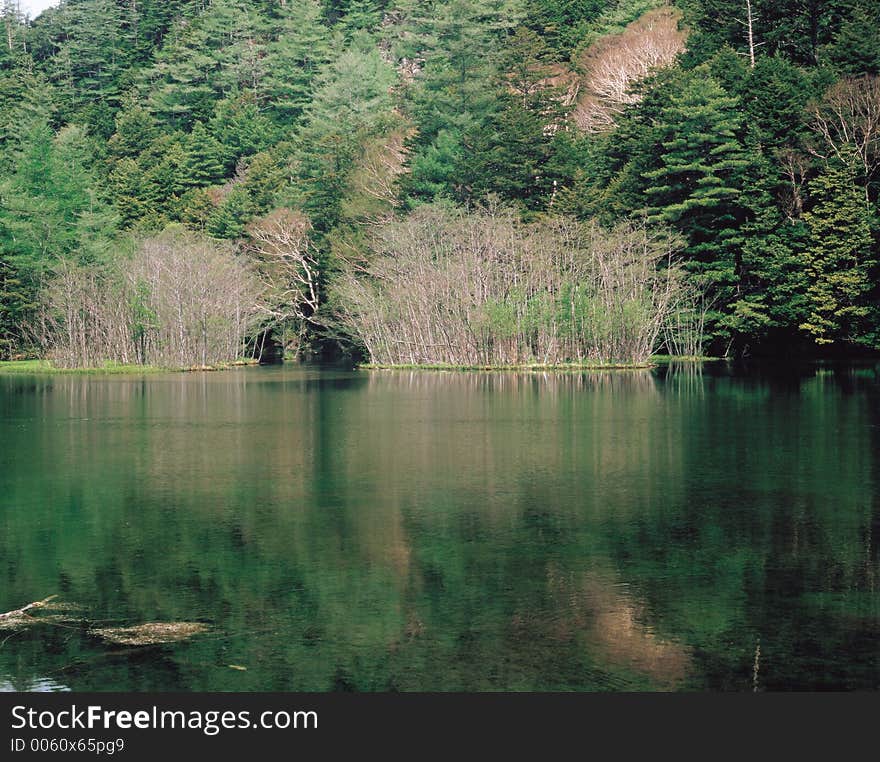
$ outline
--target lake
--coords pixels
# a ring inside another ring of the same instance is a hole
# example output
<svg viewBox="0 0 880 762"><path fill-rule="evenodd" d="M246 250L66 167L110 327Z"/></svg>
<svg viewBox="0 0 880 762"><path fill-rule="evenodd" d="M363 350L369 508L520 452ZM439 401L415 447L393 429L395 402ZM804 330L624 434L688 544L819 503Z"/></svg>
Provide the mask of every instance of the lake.
<svg viewBox="0 0 880 762"><path fill-rule="evenodd" d="M69 608L30 627L0 629L0 690L231 691L760 690L880 688L880 559L880 376L875 368L790 367L784 375L736 371L714 364L604 373L474 373L353 371L290 366L142 376L0 376L0 613L54 595ZM113 645L94 631L151 622L198 622L206 629L182 642L138 647Z"/></svg>

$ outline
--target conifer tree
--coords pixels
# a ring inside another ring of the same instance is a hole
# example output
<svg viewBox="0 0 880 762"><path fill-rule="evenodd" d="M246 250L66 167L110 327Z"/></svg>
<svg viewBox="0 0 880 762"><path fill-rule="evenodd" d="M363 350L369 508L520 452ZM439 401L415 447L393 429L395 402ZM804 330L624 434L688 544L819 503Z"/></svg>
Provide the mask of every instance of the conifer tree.
<svg viewBox="0 0 880 762"><path fill-rule="evenodd" d="M644 190L649 220L669 224L686 236L687 265L722 309L737 295L738 262L741 243L739 229L746 217L746 211L740 199L750 161L740 138L743 126L736 99L727 95L717 82L702 72L690 77L682 90L674 94L660 115L660 166L643 174L648 184Z"/></svg>
<svg viewBox="0 0 880 762"><path fill-rule="evenodd" d="M262 113L253 94L245 93L235 97L230 97L218 103L209 125L211 133L221 146L226 174L230 174L241 159L253 155L275 143L276 129L267 116Z"/></svg>
<svg viewBox="0 0 880 762"><path fill-rule="evenodd" d="M818 344L829 344L839 339L858 342L868 334L868 321L876 322L876 305L871 305L869 298L872 288L871 276L876 266L872 249L872 212L866 205L853 169L854 163L831 162L825 171L812 181L810 188L813 199L813 208L803 215L810 234L810 242L804 257L805 271L810 284L807 293L809 312L807 319L800 327L812 336Z"/></svg>
<svg viewBox="0 0 880 762"><path fill-rule="evenodd" d="M211 185L224 177L223 148L220 144L210 133L202 122L197 122L186 141L185 156L183 167L184 174L183 179L185 185L189 187L198 187Z"/></svg>
<svg viewBox="0 0 880 762"><path fill-rule="evenodd" d="M324 22L318 0L300 0L288 3L282 8L275 39L266 46L265 74L258 97L274 120L279 124L289 125L299 119L310 99L316 77L321 69L332 59L336 43L330 29Z"/></svg>

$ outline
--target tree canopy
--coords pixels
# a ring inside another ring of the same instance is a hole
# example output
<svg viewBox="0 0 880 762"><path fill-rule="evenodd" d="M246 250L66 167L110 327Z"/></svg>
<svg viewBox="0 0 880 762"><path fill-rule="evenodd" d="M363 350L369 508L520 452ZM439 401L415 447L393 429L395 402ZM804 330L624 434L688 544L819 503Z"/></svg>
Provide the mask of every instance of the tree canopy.
<svg viewBox="0 0 880 762"><path fill-rule="evenodd" d="M789 348L814 352L879 350L880 43L877 4L863 0L797 1L679 0L673 5L645 0L309 0L278 2L267 0L68 0L30 20L11 2L3 3L4 42L0 49L0 355L34 353L32 326L46 288L63 266L100 266L131 255L140 241L174 224L230 245L246 259L254 250L250 233L281 210L308 221L317 303L302 334L315 349L342 345L357 351L359 338L346 333L332 285L353 267L366 279L379 252L377 228L401 222L424 206L450 203L466 211L500 203L529 224L561 215L606 226L637 225L683 241L676 260L698 300L705 332L700 350L717 355Z"/></svg>

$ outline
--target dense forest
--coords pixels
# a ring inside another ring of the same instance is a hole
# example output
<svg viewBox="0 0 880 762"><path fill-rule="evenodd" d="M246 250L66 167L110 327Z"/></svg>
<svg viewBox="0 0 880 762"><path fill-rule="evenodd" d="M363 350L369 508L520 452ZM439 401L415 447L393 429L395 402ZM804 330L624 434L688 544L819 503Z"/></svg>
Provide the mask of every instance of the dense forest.
<svg viewBox="0 0 880 762"><path fill-rule="evenodd" d="M494 364L643 361L653 353L721 356L880 350L880 6L873 0L536 0L68 0L30 20L14 0L4 0L0 64L0 359L44 355L64 365L92 366L106 361L181 366L227 361L274 336L293 354L344 352L380 363Z"/></svg>

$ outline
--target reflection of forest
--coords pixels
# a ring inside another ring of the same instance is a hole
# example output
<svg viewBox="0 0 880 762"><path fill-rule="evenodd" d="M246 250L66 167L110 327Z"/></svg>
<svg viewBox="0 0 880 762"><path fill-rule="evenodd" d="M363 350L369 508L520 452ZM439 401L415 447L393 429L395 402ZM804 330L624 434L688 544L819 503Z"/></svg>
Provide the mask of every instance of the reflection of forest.
<svg viewBox="0 0 880 762"><path fill-rule="evenodd" d="M143 660L104 660L91 643L53 640L59 652L48 658L39 635L30 634L0 654L0 675L17 653L16 681L28 682L49 658L57 670L76 658L99 658L99 668L74 673L74 687L130 686L235 689L472 689L670 687L703 684L749 686L755 638L760 636L770 670L791 679L796 666L772 658L806 636L817 653L848 647L871 659L863 634L880 620L873 588L878 562L870 537L875 497L871 381L857 380L851 390L819 375L788 391L752 381L679 373L531 374L349 373L256 370L220 374L102 379L2 379L3 449L0 453L1 611L56 592L85 604L93 618L132 621L205 618L218 634ZM227 663L250 665L248 672L230 672Z"/></svg>

